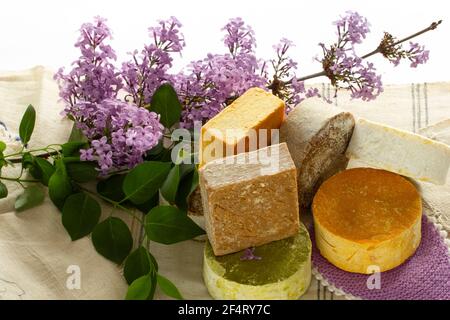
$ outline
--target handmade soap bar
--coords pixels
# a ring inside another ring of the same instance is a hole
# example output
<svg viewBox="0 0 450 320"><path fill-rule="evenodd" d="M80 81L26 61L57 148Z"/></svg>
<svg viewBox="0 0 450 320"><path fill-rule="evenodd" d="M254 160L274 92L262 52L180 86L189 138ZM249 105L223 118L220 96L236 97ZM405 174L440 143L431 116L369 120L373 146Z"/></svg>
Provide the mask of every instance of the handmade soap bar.
<svg viewBox="0 0 450 320"><path fill-rule="evenodd" d="M312 206L314 220L316 244L322 255L330 262L341 269L351 272L366 274L376 271L386 271L394 268L401 264L413 254L419 245L421 238L421 225L422 205L419 193L411 182L397 174L383 170L368 168L355 168L340 172L323 183L315 195Z"/></svg>
<svg viewBox="0 0 450 320"><path fill-rule="evenodd" d="M215 256L210 244L206 243L204 254L203 275L205 283L211 296L215 299L239 299L249 300L262 299L266 300L287 299L298 299L309 287L311 276L311 241L305 227L301 224L300 230L297 235L255 248L254 254L258 259L250 260L241 260L244 255L243 251L219 257Z"/></svg>
<svg viewBox="0 0 450 320"><path fill-rule="evenodd" d="M294 235L298 232L299 222L299 213L297 192L296 169L285 143L264 148L254 151L212 161L200 168L200 184L207 234L216 255L222 255L239 251L246 248L264 244Z"/></svg>
<svg viewBox="0 0 450 320"><path fill-rule="evenodd" d="M302 102L290 112L286 120L282 125L280 129L280 141L287 143L288 147L298 171L298 181L299 201L301 206L305 207L309 206L315 193L322 182L329 177L345 168L348 160L345 156L345 151L352 134L354 126L354 119L351 114L325 102L321 99L317 98L310 98Z"/></svg>
<svg viewBox="0 0 450 320"><path fill-rule="evenodd" d="M358 159L372 166L390 171L422 181L438 184L445 184L446 179L450 164L450 147L443 143L432 140L419 135L362 119L358 119L353 135L347 150L347 156Z"/></svg>
<svg viewBox="0 0 450 320"><path fill-rule="evenodd" d="M238 98L231 104L210 120L202 127L201 131L199 157L200 166L212 160L223 157L233 155L240 152L250 151L258 149L260 141L264 139L261 143L267 142L263 147L270 145L272 133L270 129L278 129L283 121L285 112L285 106L284 102L274 95L259 88L251 88ZM259 132L261 128L267 130Z"/></svg>

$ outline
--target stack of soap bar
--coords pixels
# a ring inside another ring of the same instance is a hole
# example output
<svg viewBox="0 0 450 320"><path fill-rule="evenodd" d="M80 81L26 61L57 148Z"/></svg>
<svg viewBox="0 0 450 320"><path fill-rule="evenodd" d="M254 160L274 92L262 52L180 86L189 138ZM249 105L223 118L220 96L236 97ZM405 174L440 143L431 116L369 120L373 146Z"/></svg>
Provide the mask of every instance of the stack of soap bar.
<svg viewBox="0 0 450 320"><path fill-rule="evenodd" d="M326 259L339 268L349 272L367 274L376 271L386 271L397 267L412 255L420 244L422 207L420 195L412 183L399 175L383 170L368 168L356 168L340 172L323 183L314 197L312 208L314 220L316 244L321 253Z"/></svg>
<svg viewBox="0 0 450 320"><path fill-rule="evenodd" d="M355 122L352 115L318 98L311 98L305 100L293 109L289 114L286 120L282 125L280 129L280 141L286 142L298 170L298 183L299 199L301 207L309 207L314 195L321 183L329 177L338 172L345 169L348 160L345 156L345 151L351 138Z"/></svg>
<svg viewBox="0 0 450 320"><path fill-rule="evenodd" d="M246 260L242 261L243 251L220 257L215 256L210 244L206 243L204 254L203 274L205 283L211 296L216 299L243 299L247 300L262 299L266 300L287 299L297 299L307 290L311 277L311 242L305 227L301 224L300 231L294 236L255 248L254 255L260 258L256 260Z"/></svg>
<svg viewBox="0 0 450 320"><path fill-rule="evenodd" d="M356 124L353 135L347 150L347 155L368 164L368 165L394 172L417 180L439 184L445 184L446 179L450 164L450 147L443 143L432 140L416 134L394 128L381 124L363 119L359 119Z"/></svg>
<svg viewBox="0 0 450 320"><path fill-rule="evenodd" d="M283 101L270 93L258 88L251 88L238 98L231 104L210 120L202 127L201 131L199 157L200 167L209 161L238 153L257 149L262 138L266 139L267 143L264 147L270 144L271 134L271 129L278 129L283 121L285 113L285 105ZM259 132L260 129L268 129L264 132Z"/></svg>
<svg viewBox="0 0 450 320"><path fill-rule="evenodd" d="M261 245L295 235L298 231L299 225L299 213L296 176L296 169L285 143L282 143L254 151L220 159L209 162L199 170L201 192L207 233L215 255L223 255L239 251L249 247Z"/></svg>

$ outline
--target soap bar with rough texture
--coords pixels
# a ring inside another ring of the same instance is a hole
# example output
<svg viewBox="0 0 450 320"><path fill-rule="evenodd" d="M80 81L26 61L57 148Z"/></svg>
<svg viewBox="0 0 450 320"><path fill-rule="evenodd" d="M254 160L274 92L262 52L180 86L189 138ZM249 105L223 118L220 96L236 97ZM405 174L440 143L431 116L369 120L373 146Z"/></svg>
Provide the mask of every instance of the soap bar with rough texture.
<svg viewBox="0 0 450 320"><path fill-rule="evenodd" d="M400 265L415 252L421 241L421 226L422 206L420 194L411 182L397 174L383 170L368 168L355 168L340 172L323 183L315 195L312 206L314 220L316 244L322 255L330 262L339 268L349 272L367 274L377 271L387 271Z"/></svg>
<svg viewBox="0 0 450 320"><path fill-rule="evenodd" d="M251 88L209 121L201 128L200 146L199 155L200 167L209 161L242 152L255 150L259 148L261 141L262 147L270 145L272 133L270 129L279 129L280 126L285 116L285 105L283 101L270 93L258 88ZM265 131L260 131L260 129L268 129Z"/></svg>
<svg viewBox="0 0 450 320"><path fill-rule="evenodd" d="M280 141L286 142L295 164L298 170L298 182L299 200L301 207L308 207L310 204L314 195L321 183L329 177L338 172L345 169L348 160L345 156L345 151L352 135L355 121L352 115L318 98L310 98L302 102L291 111L280 129Z"/></svg>
<svg viewBox="0 0 450 320"><path fill-rule="evenodd" d="M254 253L259 259L253 260L242 260L243 251L219 257L215 256L209 243L206 244L204 254L203 275L206 286L213 299L252 300L260 299L265 300L297 299L308 289L311 278L311 241L305 227L301 224L300 230L297 235L255 248Z"/></svg>
<svg viewBox="0 0 450 320"><path fill-rule="evenodd" d="M299 222L299 213L297 192L296 169L285 143L282 143L254 151L212 161L208 163L199 170L200 178L200 185L207 233L215 254L220 255L236 252L249 247L261 245L294 235L298 232Z"/></svg>
<svg viewBox="0 0 450 320"><path fill-rule="evenodd" d="M353 135L347 150L347 156L363 161L371 166L397 173L408 177L422 181L441 185L445 183L450 166L450 147L443 143L429 139L419 135L374 122L363 119L359 119L356 124Z"/></svg>

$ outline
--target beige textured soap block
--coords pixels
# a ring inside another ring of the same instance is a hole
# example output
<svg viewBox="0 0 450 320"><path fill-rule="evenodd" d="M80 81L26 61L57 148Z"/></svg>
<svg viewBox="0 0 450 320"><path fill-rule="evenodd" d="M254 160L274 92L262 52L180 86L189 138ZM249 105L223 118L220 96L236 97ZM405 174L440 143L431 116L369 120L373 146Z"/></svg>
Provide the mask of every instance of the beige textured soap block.
<svg viewBox="0 0 450 320"><path fill-rule="evenodd" d="M346 149L352 135L355 121L352 115L318 98L310 98L302 102L291 111L280 129L280 142L286 142L298 170L298 180L299 202L302 207L309 207L314 195L321 183L334 174L345 169L348 161L345 155Z"/></svg>
<svg viewBox="0 0 450 320"><path fill-rule="evenodd" d="M239 251L249 247L262 245L273 241L283 239L297 234L299 227L299 213L296 174L296 168L285 143L282 143L250 152L212 161L208 163L199 170L200 176L200 183L207 234L215 255L223 255Z"/></svg>

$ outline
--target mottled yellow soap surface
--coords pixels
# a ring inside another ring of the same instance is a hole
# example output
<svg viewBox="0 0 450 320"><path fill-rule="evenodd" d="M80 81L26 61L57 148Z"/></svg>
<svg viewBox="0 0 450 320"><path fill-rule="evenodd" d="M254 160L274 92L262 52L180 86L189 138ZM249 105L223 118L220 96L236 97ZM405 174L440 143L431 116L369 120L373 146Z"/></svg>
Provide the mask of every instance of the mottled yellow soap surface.
<svg viewBox="0 0 450 320"><path fill-rule="evenodd" d="M227 150L231 150L231 155L238 153L237 145L240 143L245 146L243 151L249 151L256 150L258 146L254 146L249 140L252 130L269 129L277 129L280 127L285 115L285 105L282 100L268 92L260 88L251 88L242 95L203 126L201 132L199 156L200 162L200 166L212 160L225 156ZM222 149L222 153L209 152L208 147L211 149L213 143ZM267 143L270 144L271 135L269 130L267 137Z"/></svg>
<svg viewBox="0 0 450 320"><path fill-rule="evenodd" d="M379 266L382 271L392 269L400 264L414 253L420 242L420 225L422 210L421 197L414 185L402 176L383 170L367 168L357 168L344 171L332 177L323 183L314 197L312 208L316 232L316 243L323 256L340 268L352 272L367 273L367 268L371 265Z"/></svg>

